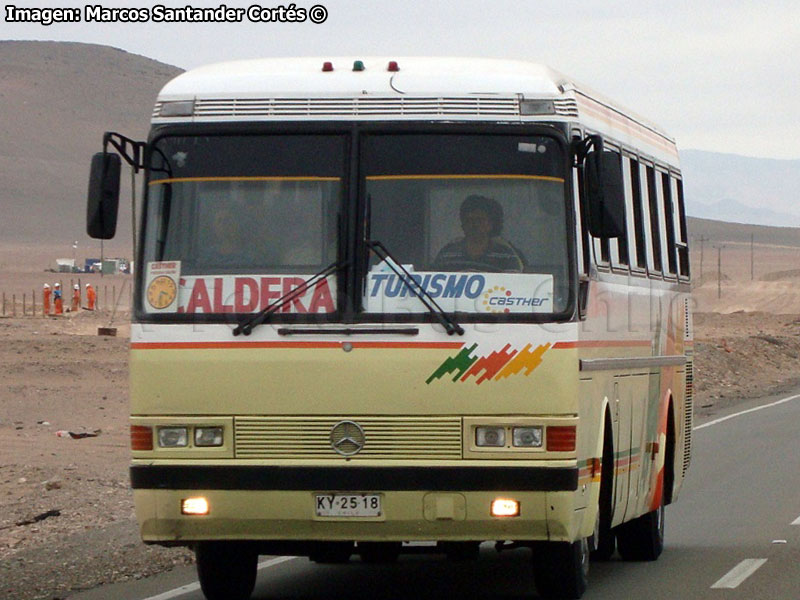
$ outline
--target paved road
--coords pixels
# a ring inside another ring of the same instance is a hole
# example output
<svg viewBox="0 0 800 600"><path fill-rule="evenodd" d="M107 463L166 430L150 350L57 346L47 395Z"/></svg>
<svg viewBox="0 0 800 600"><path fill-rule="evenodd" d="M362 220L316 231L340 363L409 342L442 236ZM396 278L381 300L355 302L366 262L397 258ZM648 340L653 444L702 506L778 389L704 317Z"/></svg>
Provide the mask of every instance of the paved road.
<svg viewBox="0 0 800 600"><path fill-rule="evenodd" d="M694 452L689 477L679 502L666 510L667 548L656 563L625 563L618 559L591 566L589 590L583 598L594 599L645 597L649 599L800 599L800 398L773 404L778 398L768 398L744 407L765 407L721 422L702 422L694 433ZM301 558L265 560L253 597L257 600L345 598L351 600L386 598L494 598L508 600L536 597L525 549L498 555L489 544L484 546L480 562L461 564L450 563L436 557L410 556L391 566L366 566L355 560L346 566L320 566ZM192 569L184 569L133 584L109 586L73 596L69 600L96 600L112 598L123 600L202 600Z"/></svg>

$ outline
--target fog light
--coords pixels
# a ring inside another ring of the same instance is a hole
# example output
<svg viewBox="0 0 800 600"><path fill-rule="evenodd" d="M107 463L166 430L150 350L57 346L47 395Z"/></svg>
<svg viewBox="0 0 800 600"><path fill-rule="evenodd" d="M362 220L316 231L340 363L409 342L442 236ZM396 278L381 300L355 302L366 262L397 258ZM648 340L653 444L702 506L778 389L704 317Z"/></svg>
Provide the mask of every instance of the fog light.
<svg viewBox="0 0 800 600"><path fill-rule="evenodd" d="M476 428L476 446L481 447L501 447L505 445L505 428L501 427L495 427L481 426Z"/></svg>
<svg viewBox="0 0 800 600"><path fill-rule="evenodd" d="M158 438L160 447L184 447L188 445L188 432L186 427L163 427L158 429Z"/></svg>
<svg viewBox="0 0 800 600"><path fill-rule="evenodd" d="M491 515L495 517L515 517L520 515L520 506L518 501L507 499L497 499L492 502L491 509Z"/></svg>
<svg viewBox="0 0 800 600"><path fill-rule="evenodd" d="M194 431L194 442L196 446L204 447L215 446L223 446L223 427L196 427Z"/></svg>
<svg viewBox="0 0 800 600"><path fill-rule="evenodd" d="M207 500L201 496L196 498L189 498L181 500L181 513L185 515L207 515L211 511Z"/></svg>

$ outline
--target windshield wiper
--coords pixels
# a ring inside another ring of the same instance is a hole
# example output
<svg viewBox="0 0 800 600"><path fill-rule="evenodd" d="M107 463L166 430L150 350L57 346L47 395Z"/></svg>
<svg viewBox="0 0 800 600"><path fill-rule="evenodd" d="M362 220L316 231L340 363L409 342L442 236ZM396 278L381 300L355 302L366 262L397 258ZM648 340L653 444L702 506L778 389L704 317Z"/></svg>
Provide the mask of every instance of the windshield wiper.
<svg viewBox="0 0 800 600"><path fill-rule="evenodd" d="M267 320L270 315L276 312L328 276L344 267L348 263L344 262L334 262L329 265L303 282L301 285L291 290L261 311L244 321L238 324L233 330L233 335L238 336L239 334L250 335L253 329Z"/></svg>
<svg viewBox="0 0 800 600"><path fill-rule="evenodd" d="M416 296L445 329L448 335L458 334L464 336L464 329L455 320L453 316L444 311L433 298L411 274L393 257L389 251L380 241L366 240L367 247L373 250L389 267L412 293Z"/></svg>

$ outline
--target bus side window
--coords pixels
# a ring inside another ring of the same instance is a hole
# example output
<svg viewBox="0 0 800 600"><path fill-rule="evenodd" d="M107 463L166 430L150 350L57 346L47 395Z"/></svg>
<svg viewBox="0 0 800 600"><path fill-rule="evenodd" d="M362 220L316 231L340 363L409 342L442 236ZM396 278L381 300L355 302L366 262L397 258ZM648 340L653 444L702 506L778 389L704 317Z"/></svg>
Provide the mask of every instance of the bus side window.
<svg viewBox="0 0 800 600"><path fill-rule="evenodd" d="M600 262L607 266L610 264L610 242L609 238L600 238L597 242L599 246L600 250Z"/></svg>
<svg viewBox="0 0 800 600"><path fill-rule="evenodd" d="M677 193L672 197L677 197L677 203L676 208L678 229L677 230L679 235L677 244L678 248L678 259L679 273L681 277L689 277L690 273L689 251L685 209L682 179L673 178L673 187Z"/></svg>
<svg viewBox="0 0 800 600"><path fill-rule="evenodd" d="M573 186L575 203L576 225L577 255L579 262L579 274L588 274L591 261L590 252L590 241L585 216L585 195L583 178L581 177L577 168L573 168Z"/></svg>
<svg viewBox="0 0 800 600"><path fill-rule="evenodd" d="M625 166L628 160L620 154L619 158L622 162L623 189L625 190L625 202L626 206L625 213L624 231L622 235L611 242L613 247L616 247L615 266L625 270L629 268L630 264L628 235L630 228L631 217L629 207L627 187L624 182L625 174Z"/></svg>
<svg viewBox="0 0 800 600"><path fill-rule="evenodd" d="M660 274L662 270L661 235L655 169L651 166L646 166L647 195L648 199L647 205L649 214L650 230L650 244L648 249L651 257L651 270Z"/></svg>
<svg viewBox="0 0 800 600"><path fill-rule="evenodd" d="M665 220L664 224L666 236L666 247L669 273L674 275L678 273L677 264L677 258L675 228L675 221L673 205L673 196L669 173L662 173L661 175L663 206Z"/></svg>
<svg viewBox="0 0 800 600"><path fill-rule="evenodd" d="M640 166L638 160L630 156L624 162L624 166L628 169L626 181L626 195L629 200L629 206L632 216L635 259L634 264L636 268L642 269L646 270L647 266L645 229L640 176Z"/></svg>

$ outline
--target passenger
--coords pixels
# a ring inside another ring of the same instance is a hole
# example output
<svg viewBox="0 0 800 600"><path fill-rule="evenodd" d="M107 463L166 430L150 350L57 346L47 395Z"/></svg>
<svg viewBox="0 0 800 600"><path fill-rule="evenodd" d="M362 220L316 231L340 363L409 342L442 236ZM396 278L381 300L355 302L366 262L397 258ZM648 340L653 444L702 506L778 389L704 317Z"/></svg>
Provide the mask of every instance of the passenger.
<svg viewBox="0 0 800 600"><path fill-rule="evenodd" d="M521 253L509 242L500 237L503 227L503 211L501 205L494 199L478 195L470 195L463 202L460 208L460 219L464 237L449 243L440 250L434 262L435 269L442 271L514 272L523 272L525 265L525 260Z"/></svg>
<svg viewBox="0 0 800 600"><path fill-rule="evenodd" d="M251 235L251 228L253 224L253 218L240 204L219 203L210 219L208 242L202 253L205 262L210 265L224 267L245 267L254 263L256 248Z"/></svg>

